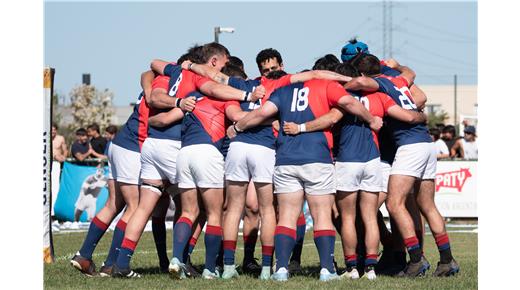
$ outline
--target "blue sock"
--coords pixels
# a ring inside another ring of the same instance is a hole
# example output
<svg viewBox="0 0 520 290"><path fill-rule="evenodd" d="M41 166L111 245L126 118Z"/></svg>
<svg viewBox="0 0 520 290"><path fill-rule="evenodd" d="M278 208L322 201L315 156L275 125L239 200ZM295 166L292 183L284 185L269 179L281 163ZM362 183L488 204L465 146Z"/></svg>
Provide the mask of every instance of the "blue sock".
<svg viewBox="0 0 520 290"><path fill-rule="evenodd" d="M305 237L306 223L303 213L301 213L297 221L296 236L296 242L292 252L291 261L296 261L301 262L301 256L303 247L304 237Z"/></svg>
<svg viewBox="0 0 520 290"><path fill-rule="evenodd" d="M235 255L236 245L237 241L229 240L224 240L223 243L223 251L224 251L223 255L223 259L224 265L234 265L235 263Z"/></svg>
<svg viewBox="0 0 520 290"><path fill-rule="evenodd" d="M128 239L124 238L118 255L116 260L116 264L118 268L122 269L126 269L130 268L130 261L136 247L137 243Z"/></svg>
<svg viewBox="0 0 520 290"><path fill-rule="evenodd" d="M262 245L262 266L267 267L271 267L272 265L272 259L274 248L274 246L266 246Z"/></svg>
<svg viewBox="0 0 520 290"><path fill-rule="evenodd" d="M320 264L322 268L326 268L330 273L335 273L335 268L333 262L334 254L335 234L335 230L314 230L314 241L316 246L318 250L320 260Z"/></svg>
<svg viewBox="0 0 520 290"><path fill-rule="evenodd" d="M184 255L184 250L189 241L192 234L192 221L185 217L180 217L176 224L174 228L173 249L173 257L175 257L185 264Z"/></svg>
<svg viewBox="0 0 520 290"><path fill-rule="evenodd" d="M104 223L95 216L91 222L91 223L86 237L80 250L79 251L81 256L88 259L92 259L92 254L97 244L105 232L108 227L108 225Z"/></svg>
<svg viewBox="0 0 520 290"><path fill-rule="evenodd" d="M160 267L164 268L168 267L169 263L166 247L166 234L165 217L152 217L152 230Z"/></svg>
<svg viewBox="0 0 520 290"><path fill-rule="evenodd" d="M205 268L214 273L217 260L217 257L221 248L222 238L222 229L220 226L216 226L206 225L205 239L206 253Z"/></svg>
<svg viewBox="0 0 520 290"><path fill-rule="evenodd" d="M183 260L186 261L193 251L195 246L197 242L197 239L192 236L190 239L188 246L186 247L185 248L183 256Z"/></svg>
<svg viewBox="0 0 520 290"><path fill-rule="evenodd" d="M124 238L125 231L127 223L122 220L119 220L114 231L114 233L111 246L107 257L104 263L106 267L107 266L111 266L114 264L119 252L122 241Z"/></svg>
<svg viewBox="0 0 520 290"><path fill-rule="evenodd" d="M296 230L292 229L282 226L276 226L275 233L275 246L276 262L276 266L277 270L283 267L284 268L288 269L289 257L294 247L296 238Z"/></svg>

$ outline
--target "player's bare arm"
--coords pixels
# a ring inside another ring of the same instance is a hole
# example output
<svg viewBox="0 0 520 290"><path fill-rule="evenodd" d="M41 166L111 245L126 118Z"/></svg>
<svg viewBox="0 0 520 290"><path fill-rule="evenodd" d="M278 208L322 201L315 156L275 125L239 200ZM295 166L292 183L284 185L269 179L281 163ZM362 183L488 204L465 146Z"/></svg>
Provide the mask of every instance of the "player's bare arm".
<svg viewBox="0 0 520 290"><path fill-rule="evenodd" d="M349 113L357 116L363 120L368 123L371 129L377 132L382 126L382 120L380 117L374 116L366 109L362 103L356 100L353 96L349 95L344 95L346 96L341 97L338 102L338 106L344 110Z"/></svg>
<svg viewBox="0 0 520 290"><path fill-rule="evenodd" d="M150 68L155 72L159 74L164 75L164 70L167 65L171 63L169 62L158 59L154 59L151 63Z"/></svg>
<svg viewBox="0 0 520 290"><path fill-rule="evenodd" d="M291 122L284 122L283 129L285 134L294 135L306 132L322 131L322 130L330 128L336 124L340 120L341 120L344 114L340 109L336 108L332 108L329 112L323 115L318 118L308 122L302 124L298 124Z"/></svg>
<svg viewBox="0 0 520 290"><path fill-rule="evenodd" d="M374 92L379 90L379 84L373 79L369 77L363 76L359 77L351 78L353 79L344 85L344 89L355 91L361 90L367 92Z"/></svg>
<svg viewBox="0 0 520 290"><path fill-rule="evenodd" d="M188 60L185 60L181 65L182 68L186 70L190 70L197 74L210 79L218 83L222 84L227 85L230 77L214 68L207 65L201 64L196 64Z"/></svg>
<svg viewBox="0 0 520 290"><path fill-rule="evenodd" d="M168 95L165 89L161 88L154 88L150 96L150 102L148 103L151 107L159 109L175 108L179 108L185 111L191 112L195 107L196 102L194 98L188 98L180 99L182 98L173 97Z"/></svg>
<svg viewBox="0 0 520 290"><path fill-rule="evenodd" d="M265 88L262 86L257 87L254 92L250 93L240 90L236 89L232 87L211 81L206 81L199 89L203 94L227 101L231 100L242 101L250 101L254 102L259 99L265 97Z"/></svg>
<svg viewBox="0 0 520 290"><path fill-rule="evenodd" d="M394 59L390 59L386 61L385 61L387 65L388 66L400 72L400 76L406 79L410 87L413 84L415 79L416 75L414 71L408 67L400 64Z"/></svg>
<svg viewBox="0 0 520 290"><path fill-rule="evenodd" d="M311 71L303 72L291 75L290 80L291 83L302 82L308 81L312 79L321 79L328 80L337 81L342 83L347 82L352 80L352 78L347 76L342 75L337 73L325 70L313 70L315 71Z"/></svg>
<svg viewBox="0 0 520 290"><path fill-rule="evenodd" d="M244 111L238 106L233 105L228 107L227 107L225 111L226 116L230 121L235 122L236 122L245 117L245 116L249 113Z"/></svg>
<svg viewBox="0 0 520 290"><path fill-rule="evenodd" d="M160 113L159 113L153 116L150 116L148 120L149 125L155 127L165 127L171 124L180 120L184 117L184 112L179 108L174 108L169 111Z"/></svg>
<svg viewBox="0 0 520 290"><path fill-rule="evenodd" d="M147 71L142 73L141 76L140 83L144 93L144 98L148 105L150 105L149 101L152 89L152 82L155 76L155 74L150 70Z"/></svg>
<svg viewBox="0 0 520 290"><path fill-rule="evenodd" d="M416 105L419 110L423 110L425 107L427 101L427 97L423 90L421 89L414 83L410 88L409 88L412 95L414 101Z"/></svg>
<svg viewBox="0 0 520 290"><path fill-rule="evenodd" d="M273 117L278 112L278 108L271 102L267 101L264 105L257 109L248 113L245 117L241 119L237 122L235 124L231 129L232 129L237 133L243 132L245 130L256 126L260 124L267 119Z"/></svg>
<svg viewBox="0 0 520 290"><path fill-rule="evenodd" d="M392 105L387 111L389 116L393 118L404 122L416 124L421 123L426 123L427 121L427 115L422 112L420 112L409 110L404 109L401 107L397 105Z"/></svg>

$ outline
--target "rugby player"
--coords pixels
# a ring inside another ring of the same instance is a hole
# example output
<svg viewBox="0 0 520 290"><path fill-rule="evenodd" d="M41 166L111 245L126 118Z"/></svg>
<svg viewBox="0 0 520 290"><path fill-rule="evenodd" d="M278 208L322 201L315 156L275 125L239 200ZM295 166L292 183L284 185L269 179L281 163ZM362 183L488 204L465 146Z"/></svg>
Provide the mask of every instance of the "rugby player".
<svg viewBox="0 0 520 290"><path fill-rule="evenodd" d="M452 255L448 236L443 219L435 205L434 198L435 191L434 182L437 160L434 146L424 124L411 125L394 119L389 119L388 125L392 131L397 147L397 151L392 166L388 183L388 194L386 202L387 209L396 222L410 257L410 261L405 269L398 276L414 277L422 275L429 269L430 265L424 256L415 230L413 220L405 205L408 194L412 191L415 183L419 182L419 189L416 195L416 200L421 212L426 219L434 236L440 255L440 260L433 276L445 276L454 275L459 272L460 268ZM374 88L388 94L398 105L408 110L417 110L417 106L413 100L409 89L415 77L414 72L395 62L396 69L402 72L398 77L392 77L381 74L380 60L376 57L368 54L359 58L357 65L358 70L366 76L354 80L347 85L351 84L352 88L369 90ZM363 81L367 86L359 86Z"/></svg>
<svg viewBox="0 0 520 290"><path fill-rule="evenodd" d="M279 207L279 220L275 231L276 271L271 278L278 281L286 281L289 275L287 268L289 263L289 256L295 244L297 219L301 212L304 199L306 196L314 223L314 240L319 252L321 269L320 274L320 280L326 281L339 278L333 264L335 233L331 220L332 208L336 186L331 153L332 135L330 130L292 136L282 133L278 135L274 178L275 192L277 196ZM274 92L263 105L236 123L228 133L242 132L246 129L256 126L267 119L278 115L281 122L291 121L301 123L314 119L328 112L332 106L339 106L367 121L373 129L378 130L382 123L380 118L372 117L366 109L343 89L339 83L325 80L312 80L302 83L298 83L283 87Z"/></svg>
<svg viewBox="0 0 520 290"><path fill-rule="evenodd" d="M338 182L336 201L342 221L341 234L347 270L344 274L347 278L356 279L360 277L356 268L357 264L356 249L357 245L356 220L356 205L359 194L360 210L365 230L365 244L367 248L367 254L365 258L365 273L368 279L372 280L376 278L374 267L377 262L379 238L379 233L377 223L378 194L381 189L381 177L377 133L370 130L366 124L354 116L347 115L340 124L341 128L338 153L335 165ZM397 105L389 96L379 92L373 93L349 92L368 109L372 115L382 118L387 115L405 122L422 123L427 119L425 114L405 110ZM284 124L283 129L286 134L299 134L301 128L305 128L304 132L310 132L327 128L336 123L343 117L343 112L334 108L330 112L313 121L307 122L303 125L290 122ZM352 65L345 63L337 66L335 71L350 77L356 77L360 75Z"/></svg>

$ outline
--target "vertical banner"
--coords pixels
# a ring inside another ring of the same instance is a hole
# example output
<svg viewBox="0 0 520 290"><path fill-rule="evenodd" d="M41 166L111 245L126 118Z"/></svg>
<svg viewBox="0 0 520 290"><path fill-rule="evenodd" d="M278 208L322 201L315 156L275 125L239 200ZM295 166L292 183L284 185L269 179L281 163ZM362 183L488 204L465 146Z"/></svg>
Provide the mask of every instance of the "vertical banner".
<svg viewBox="0 0 520 290"><path fill-rule="evenodd" d="M43 72L44 80L43 84L44 88L44 109L43 132L43 258L45 263L52 263L54 260L54 254L52 241L51 222L51 209L52 205L51 192L51 176L52 154L51 134L52 98L52 94L54 73L54 69L46 67Z"/></svg>

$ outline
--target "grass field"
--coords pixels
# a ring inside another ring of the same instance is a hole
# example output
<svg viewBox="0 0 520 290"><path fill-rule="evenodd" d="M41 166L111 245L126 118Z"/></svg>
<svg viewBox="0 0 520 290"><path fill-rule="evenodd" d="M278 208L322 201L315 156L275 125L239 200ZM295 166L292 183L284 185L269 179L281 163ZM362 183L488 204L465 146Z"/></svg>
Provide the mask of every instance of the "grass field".
<svg viewBox="0 0 520 290"><path fill-rule="evenodd" d="M291 277L288 282L261 281L254 277L242 275L239 279L229 281L193 279L177 281L170 279L168 275L159 273L158 261L151 232L145 232L133 257L132 268L143 276L141 279L117 279L96 277L90 278L84 276L70 266L69 260L80 247L86 232L74 233L59 233L54 235L54 240L56 263L45 265L44 274L44 288L49 289L283 289L423 289L477 289L477 255L478 235L474 233L461 233L451 232L450 239L453 253L461 267L461 271L458 276L446 278L433 278L430 274L434 271L438 258L437 250L431 235L426 236L425 254L432 266L426 277L414 279L403 279L380 276L375 282L364 279L353 281L342 280L323 283L317 280L319 269L319 263L318 254L314 244L311 230L306 234L302 260L302 266L308 275ZM93 258L98 270L106 256L112 237L112 232L106 234L98 246ZM196 267L202 267L204 260L204 240L202 235L192 256L192 261ZM341 246L338 235L336 242L335 256L342 271L344 267ZM237 247L237 262L241 262L243 252L240 238ZM259 259L261 256L260 243L258 242L255 254ZM168 245L171 245L171 230L168 237Z"/></svg>

